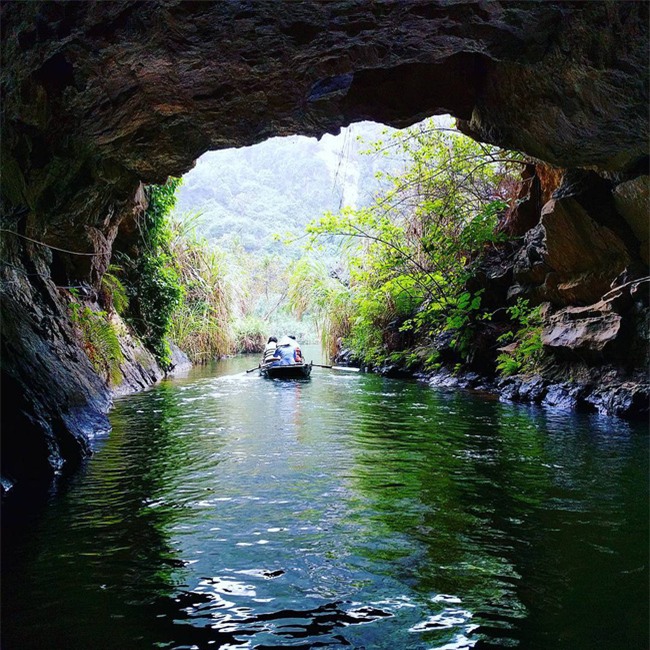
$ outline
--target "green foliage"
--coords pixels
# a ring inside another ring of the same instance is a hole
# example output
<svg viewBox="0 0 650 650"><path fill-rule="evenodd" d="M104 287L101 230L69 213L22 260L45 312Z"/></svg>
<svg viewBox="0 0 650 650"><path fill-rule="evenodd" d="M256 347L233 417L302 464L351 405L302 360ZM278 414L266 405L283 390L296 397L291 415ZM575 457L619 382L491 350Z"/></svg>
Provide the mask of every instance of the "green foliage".
<svg viewBox="0 0 650 650"><path fill-rule="evenodd" d="M101 286L105 301L108 305L113 307L118 314L122 315L126 313L128 309L129 302L126 288L123 283L118 274L122 272L122 268L117 265L110 265L107 271L102 278L101 282Z"/></svg>
<svg viewBox="0 0 650 650"><path fill-rule="evenodd" d="M125 274L124 283L129 300L129 306L125 316L147 348L151 350L163 369L168 369L170 362L170 350L166 337L170 329L172 314L182 299L182 290L178 269L170 250L172 231L166 217L174 204L174 193L181 180L171 178L163 185L146 187L146 193L149 204L141 222L138 241L130 251L120 257Z"/></svg>
<svg viewBox="0 0 650 650"><path fill-rule="evenodd" d="M303 226L310 220L328 210L337 210L344 194L360 205L371 200L372 190L382 184L373 177L378 165L402 166L400 161L379 160L359 153L363 145L355 139L355 133L378 135L384 127L370 123L352 125L338 137L326 135L320 141L298 136L273 139L252 147L206 153L183 179L175 211L186 224L187 213L201 211L200 218L193 218L197 232L206 237L212 247L218 247L223 255L221 267L229 295L229 321L253 317L263 321L267 335L289 333L297 335L301 343L315 342L327 335L317 327L324 324L312 309L303 314L290 308L287 289L293 265L302 253ZM198 317L194 306L184 298L182 305L188 309L175 312L170 337L177 342L181 333L186 337L179 345L194 358L194 349L202 355L196 359L210 358L211 352L200 352L209 330L202 312ZM331 266L338 253L334 244L328 241L318 258ZM232 343L232 326L221 330L230 337ZM188 338L185 333L194 331L198 334ZM183 262L179 261L182 276Z"/></svg>
<svg viewBox="0 0 650 650"><path fill-rule="evenodd" d="M175 205L175 193L182 179L170 177L164 185L150 185L145 188L148 204L145 214L145 227L147 231L146 242L152 251L157 248L165 249L168 245L171 238L171 233L167 216Z"/></svg>
<svg viewBox="0 0 650 650"><path fill-rule="evenodd" d="M170 249L177 265L182 292L182 298L175 307L171 320L169 338L187 353L193 363L203 363L230 353L234 344L230 323L232 316L232 291L225 272L226 260L224 254L197 234L194 227L197 219L197 215L171 220L172 235Z"/></svg>
<svg viewBox="0 0 650 650"><path fill-rule="evenodd" d="M80 332L84 348L96 371L108 381L116 383L121 379L120 365L124 359L117 332L110 320L108 313L104 311L94 311L89 307L78 302L76 293L71 292L72 298L69 304L70 319Z"/></svg>
<svg viewBox="0 0 650 650"><path fill-rule="evenodd" d="M330 272L324 263L311 257L305 257L293 266L289 282L288 302L293 311L300 319L304 314L312 319L320 337L322 346L332 359L337 349L338 341L349 333L351 312L350 289L338 276L335 272Z"/></svg>
<svg viewBox="0 0 650 650"><path fill-rule="evenodd" d="M156 256L149 254L144 254L137 262L136 266L138 270L140 281L136 291L132 296L138 307L140 317L131 321L146 347L151 350L163 369L168 368L170 361L170 349L165 337L170 329L172 313L181 300L182 290L178 273L170 257L166 255Z"/></svg>
<svg viewBox="0 0 650 650"><path fill-rule="evenodd" d="M226 247L217 245L196 234L202 215L194 214L171 218L172 237L170 248L177 265L184 296L173 314L169 338L186 351L193 362L201 362L236 351L254 352L262 350L269 335L295 334L302 343L315 339L312 326L289 313L287 304L289 260L275 253L259 254L249 252L234 240Z"/></svg>
<svg viewBox="0 0 650 650"><path fill-rule="evenodd" d="M490 314L481 313L481 297L483 289L473 294L467 291L461 293L449 307L446 318L444 329L448 331L453 331L455 337L452 341L452 345L457 349L464 358L468 356L473 336L475 323L480 319L490 318Z"/></svg>
<svg viewBox="0 0 650 650"><path fill-rule="evenodd" d="M383 361L387 361L391 363L395 363L406 369L422 367L425 359L424 349L420 348L413 350L401 350L390 353L387 357L381 359Z"/></svg>
<svg viewBox="0 0 650 650"><path fill-rule="evenodd" d="M476 143L456 132L436 129L431 120L412 129L395 133L387 143L379 142L372 147L375 152L396 151L409 161L402 174L382 174L390 189L377 197L372 205L360 209L344 208L337 214L328 213L308 226L307 231L313 245L325 237L337 236L344 240L350 260L349 302L352 306L348 317L351 324L347 342L366 362L378 363L419 341L427 348L427 340L445 330L455 331L454 344L461 355L468 354L473 324L486 316L482 311L480 293L470 294L465 287L484 251L504 238L496 232L499 215L505 210L507 195L504 179L509 173L510 153L506 159L502 151ZM435 363L429 353L421 362L425 364ZM416 360L403 355L400 360L411 363Z"/></svg>
<svg viewBox="0 0 650 650"><path fill-rule="evenodd" d="M520 373L527 373L534 372L541 359L543 351L543 345L541 340L542 322L540 307L530 307L528 301L520 298L515 305L508 308L508 313L516 329L504 334L498 339L500 343L508 344L497 358L497 369L500 374L507 376Z"/></svg>
<svg viewBox="0 0 650 650"><path fill-rule="evenodd" d="M237 352L245 353L263 352L267 339L266 332L268 326L260 319L253 316L248 316L235 323L235 347Z"/></svg>

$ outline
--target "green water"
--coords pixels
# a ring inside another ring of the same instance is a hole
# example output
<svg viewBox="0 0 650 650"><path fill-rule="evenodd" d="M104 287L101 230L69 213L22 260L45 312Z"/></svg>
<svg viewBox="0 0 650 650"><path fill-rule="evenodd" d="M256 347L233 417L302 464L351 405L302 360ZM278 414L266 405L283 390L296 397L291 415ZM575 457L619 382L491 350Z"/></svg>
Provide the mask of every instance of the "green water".
<svg viewBox="0 0 650 650"><path fill-rule="evenodd" d="M257 361L238 357L117 401L112 416L113 432L66 488L31 518L8 512L3 521L2 646L5 650L39 648L253 648L460 649L469 648L648 648L648 439L646 427L614 419L503 404L492 398L432 390L416 383L315 369L309 382L274 382L241 372Z"/></svg>

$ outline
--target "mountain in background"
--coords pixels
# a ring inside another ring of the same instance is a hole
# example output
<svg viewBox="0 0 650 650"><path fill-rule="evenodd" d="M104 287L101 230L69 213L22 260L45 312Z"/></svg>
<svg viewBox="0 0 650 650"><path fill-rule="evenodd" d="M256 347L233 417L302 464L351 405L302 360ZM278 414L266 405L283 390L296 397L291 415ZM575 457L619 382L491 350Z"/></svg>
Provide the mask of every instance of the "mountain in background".
<svg viewBox="0 0 650 650"><path fill-rule="evenodd" d="M381 181L375 178L377 171L397 171L403 164L401 160L378 154L363 154L375 140L388 138L393 129L370 122L361 122L346 128L337 136L326 134L320 140L299 136L275 138L250 147L209 152L199 158L194 168L183 177L183 183L177 193L176 215L201 213L196 229L209 240L227 247L236 242L248 252L281 252L287 256L287 248L274 236L301 235L307 223L328 211L337 212L344 205L360 207L368 204L381 187Z"/></svg>

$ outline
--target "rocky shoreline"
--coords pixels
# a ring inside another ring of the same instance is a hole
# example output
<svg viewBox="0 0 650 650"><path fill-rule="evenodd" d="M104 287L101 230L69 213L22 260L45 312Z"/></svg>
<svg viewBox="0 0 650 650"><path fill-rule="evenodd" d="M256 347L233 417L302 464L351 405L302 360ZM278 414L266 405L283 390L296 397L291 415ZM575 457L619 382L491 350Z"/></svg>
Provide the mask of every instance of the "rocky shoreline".
<svg viewBox="0 0 650 650"><path fill-rule="evenodd" d="M537 404L548 407L600 413L629 419L646 420L650 417L650 381L647 338L649 333L650 305L649 278L641 278L608 291L599 302L589 306L567 307L554 310L548 303L543 310L544 320L541 336L544 356L536 371L509 376L499 376L495 369L497 352L506 349L498 347L498 329L476 333L472 361L463 361L449 345L450 336L439 336L435 342L442 361L441 367L434 371L424 371L420 368L410 369L398 363L387 363L374 367L365 365L364 370L392 378L414 378L436 388L460 388L492 393L505 401ZM336 364L363 365L350 349L337 355Z"/></svg>
<svg viewBox="0 0 650 650"><path fill-rule="evenodd" d="M462 389L495 395L502 401L507 402L536 404L544 407L593 413L633 420L647 420L650 416L650 383L647 378L636 374L624 378L616 368L604 368L589 379L565 379L546 377L538 374L504 377L486 376L468 369L456 371L451 368L442 368L434 372L412 372L395 365L387 365L372 369L365 367L365 372L372 372L388 378L415 379L435 389Z"/></svg>
<svg viewBox="0 0 650 650"><path fill-rule="evenodd" d="M501 228L511 239L487 253L466 285L468 291L479 292L489 318L473 323L469 353L463 358L451 343L455 334L449 330L430 339L414 340L402 336L398 321L385 336L385 355L420 348L436 353L441 368L434 372L423 372L424 363L408 368L388 363L371 370L390 377L415 377L437 387L455 387L488 390L505 400L602 413L636 419L648 419L650 396L650 277L648 273L648 218L650 178L647 174L610 181L588 171L554 169L542 164L531 164L524 174L525 181L516 207L502 218ZM514 327L506 311L520 299L539 308L541 360L521 375L498 377L497 364L499 354L515 355L517 342L503 347L502 336ZM354 352L347 351L338 362L353 363Z"/></svg>

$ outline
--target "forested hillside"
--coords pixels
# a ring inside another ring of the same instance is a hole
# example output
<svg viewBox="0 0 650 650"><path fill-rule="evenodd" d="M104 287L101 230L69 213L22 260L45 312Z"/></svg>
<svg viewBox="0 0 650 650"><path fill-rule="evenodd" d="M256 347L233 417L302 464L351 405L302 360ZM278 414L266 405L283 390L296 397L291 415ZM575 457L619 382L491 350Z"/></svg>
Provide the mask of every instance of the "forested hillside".
<svg viewBox="0 0 650 650"><path fill-rule="evenodd" d="M273 235L300 235L308 222L328 211L337 211L344 205L359 207L368 204L381 184L375 177L377 171L395 170L402 164L398 158L379 155L361 155L384 132L393 130L370 122L361 122L342 130L338 136L326 135L320 140L298 136L272 139L252 147L209 152L199 159L194 169L185 175L177 196L176 214L202 213L196 229L208 239L228 247L229 243L238 242L246 251L281 252L287 255L287 250Z"/></svg>

